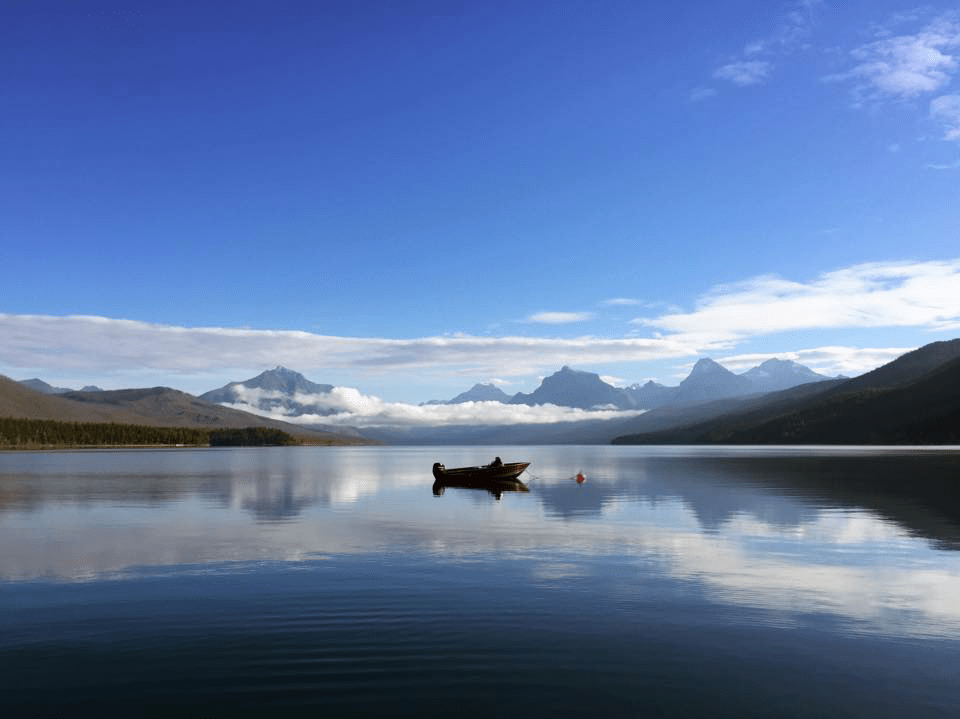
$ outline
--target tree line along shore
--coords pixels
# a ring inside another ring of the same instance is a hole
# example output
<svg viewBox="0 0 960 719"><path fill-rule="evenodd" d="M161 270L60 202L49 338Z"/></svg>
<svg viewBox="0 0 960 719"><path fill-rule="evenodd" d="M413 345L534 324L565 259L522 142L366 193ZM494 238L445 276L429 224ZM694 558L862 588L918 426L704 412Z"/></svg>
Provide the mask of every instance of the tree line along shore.
<svg viewBox="0 0 960 719"><path fill-rule="evenodd" d="M36 449L82 447L135 446L280 446L300 445L302 441L281 430L263 427L251 427L236 429L161 427L116 423L70 422L16 418L0 418L0 449Z"/></svg>

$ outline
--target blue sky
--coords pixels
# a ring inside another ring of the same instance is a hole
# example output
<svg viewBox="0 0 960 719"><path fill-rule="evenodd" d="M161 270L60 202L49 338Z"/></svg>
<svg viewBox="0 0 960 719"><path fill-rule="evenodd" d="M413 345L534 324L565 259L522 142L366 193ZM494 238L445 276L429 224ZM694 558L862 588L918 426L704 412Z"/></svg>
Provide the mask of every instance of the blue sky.
<svg viewBox="0 0 960 719"><path fill-rule="evenodd" d="M770 356L791 357L828 374L863 372L923 343L960 336L960 14L951 3L917 6L893 2L743 2L660 5L632 2L298 2L160 3L12 2L0 9L0 225L4 274L0 289L0 374L73 386L123 387L162 384L199 393L283 363L311 378L403 403L452 396L477 382L495 380L509 393L530 390L564 363L627 383L653 378L674 385L700 356L712 356L738 372Z"/></svg>

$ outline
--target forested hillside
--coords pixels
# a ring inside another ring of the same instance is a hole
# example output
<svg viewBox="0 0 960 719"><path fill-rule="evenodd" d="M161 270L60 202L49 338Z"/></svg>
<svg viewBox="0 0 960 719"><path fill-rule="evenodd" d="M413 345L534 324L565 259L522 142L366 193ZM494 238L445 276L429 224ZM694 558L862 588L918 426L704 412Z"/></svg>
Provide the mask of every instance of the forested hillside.
<svg viewBox="0 0 960 719"><path fill-rule="evenodd" d="M153 427L140 425L113 423L71 422L15 418L0 418L0 448L21 448L99 446L199 445L207 445L210 441L210 430L179 427Z"/></svg>

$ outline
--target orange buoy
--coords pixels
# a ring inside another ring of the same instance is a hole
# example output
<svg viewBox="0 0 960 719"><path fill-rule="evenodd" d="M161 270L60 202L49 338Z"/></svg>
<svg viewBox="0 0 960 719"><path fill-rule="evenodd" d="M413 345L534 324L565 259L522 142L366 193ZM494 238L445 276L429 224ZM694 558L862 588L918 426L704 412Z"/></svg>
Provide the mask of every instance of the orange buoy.
<svg viewBox="0 0 960 719"><path fill-rule="evenodd" d="M582 472L578 472L576 476L576 481L579 485L580 484L584 483L586 480L586 478Z"/></svg>

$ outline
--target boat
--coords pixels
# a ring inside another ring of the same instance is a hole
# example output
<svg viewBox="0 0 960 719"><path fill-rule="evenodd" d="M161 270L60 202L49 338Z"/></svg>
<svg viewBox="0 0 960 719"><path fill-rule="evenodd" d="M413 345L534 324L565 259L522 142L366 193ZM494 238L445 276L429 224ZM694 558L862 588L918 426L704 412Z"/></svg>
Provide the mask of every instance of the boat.
<svg viewBox="0 0 960 719"><path fill-rule="evenodd" d="M490 483L518 481L519 475L529 466L530 462L502 463L498 458L489 465L446 469L444 465L438 462L433 464L433 475L438 482L443 482L455 486L471 486L484 487Z"/></svg>
<svg viewBox="0 0 960 719"><path fill-rule="evenodd" d="M503 491L516 492L529 492L528 486L518 479L519 475L529 466L530 462L504 463L498 457L488 465L447 469L444 465L438 462L434 464L432 469L435 480L433 487L433 494L440 497L448 487L487 490L499 500Z"/></svg>
<svg viewBox="0 0 960 719"><path fill-rule="evenodd" d="M529 492L529 487L517 478L529 466L529 462L503 463L498 456L490 465L446 469L442 463L433 464L433 473L435 480L433 487L433 494L440 497L448 487L471 489L484 489L500 500L503 491L512 492Z"/></svg>

